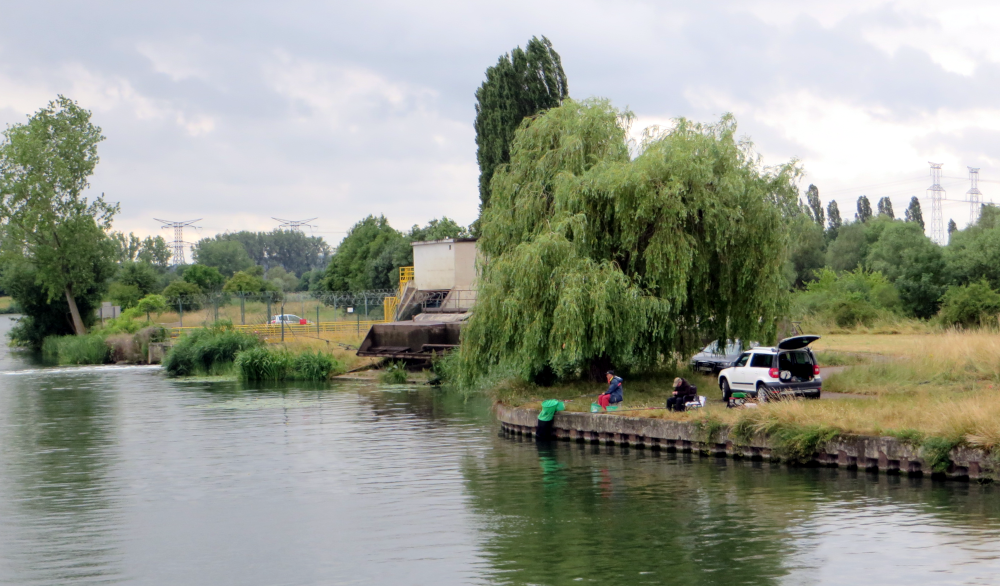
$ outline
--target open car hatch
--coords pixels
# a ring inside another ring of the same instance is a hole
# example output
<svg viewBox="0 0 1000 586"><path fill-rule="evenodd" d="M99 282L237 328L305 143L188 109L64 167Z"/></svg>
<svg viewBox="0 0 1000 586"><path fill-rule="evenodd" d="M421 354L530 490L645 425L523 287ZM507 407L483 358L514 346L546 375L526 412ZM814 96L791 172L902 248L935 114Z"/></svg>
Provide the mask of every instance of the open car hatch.
<svg viewBox="0 0 1000 586"><path fill-rule="evenodd" d="M783 339L777 344L777 348L784 350L794 350L804 348L821 337L817 335L801 335Z"/></svg>

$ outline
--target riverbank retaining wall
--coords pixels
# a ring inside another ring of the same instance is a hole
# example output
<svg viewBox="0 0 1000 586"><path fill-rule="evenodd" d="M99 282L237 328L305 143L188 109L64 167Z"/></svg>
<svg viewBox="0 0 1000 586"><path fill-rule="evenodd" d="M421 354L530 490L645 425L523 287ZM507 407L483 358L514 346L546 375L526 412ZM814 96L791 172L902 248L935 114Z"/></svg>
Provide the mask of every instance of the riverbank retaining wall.
<svg viewBox="0 0 1000 586"><path fill-rule="evenodd" d="M562 440L632 446L641 448L700 453L718 456L767 460L778 459L779 451L765 434L757 434L747 445L734 441L727 426L717 429L708 438L697 422L631 417L616 415L568 412L561 412L556 415L554 426L556 437ZM949 452L950 462L945 472L935 474L921 453L921 448L890 437L843 435L827 443L809 459L798 464L863 469L893 474L938 476L956 480L990 481L995 479L998 466L990 454L979 449L959 447ZM538 409L511 407L498 402L495 406L495 413L505 433L533 435L536 429Z"/></svg>

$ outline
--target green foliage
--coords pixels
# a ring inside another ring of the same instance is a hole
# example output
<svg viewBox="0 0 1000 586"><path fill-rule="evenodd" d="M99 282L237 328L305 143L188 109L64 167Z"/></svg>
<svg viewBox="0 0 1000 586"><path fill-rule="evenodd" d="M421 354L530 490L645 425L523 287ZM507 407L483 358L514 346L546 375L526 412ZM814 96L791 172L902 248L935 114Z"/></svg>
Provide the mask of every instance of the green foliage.
<svg viewBox="0 0 1000 586"><path fill-rule="evenodd" d="M241 243L233 240L225 240L203 239L196 244L193 251L193 258L197 264L190 267L185 271L185 275L195 266L202 266L214 268L225 277L232 277L236 272L248 270L254 263ZM209 289L200 283L203 289Z"/></svg>
<svg viewBox="0 0 1000 586"><path fill-rule="evenodd" d="M139 291L142 296L158 292L159 288L160 276L154 266L148 263L142 262L125 262L120 267L116 277L116 281L125 285L130 285L135 287Z"/></svg>
<svg viewBox="0 0 1000 586"><path fill-rule="evenodd" d="M916 196L913 196L905 212L905 221L915 223L920 226L922 231L925 227L919 200Z"/></svg>
<svg viewBox="0 0 1000 586"><path fill-rule="evenodd" d="M837 230L835 238L829 245L827 251L826 267L836 271L852 271L862 266L867 255L869 244L866 232L866 225L858 221L840 226Z"/></svg>
<svg viewBox="0 0 1000 586"><path fill-rule="evenodd" d="M396 285L390 282L389 273L394 269L412 262L412 251L408 243L401 234L390 226L384 216L368 216L353 226L339 246L326 271L326 289L334 291L356 291L391 288Z"/></svg>
<svg viewBox="0 0 1000 586"><path fill-rule="evenodd" d="M463 377L467 382L496 368L511 368L526 381L548 370L563 378L611 364L622 370L647 368L675 352L692 349L704 338L770 339L786 298L782 271L788 230L782 216L797 205L793 182L799 171L793 164L764 170L749 144L735 141L736 122L729 115L716 125L700 125L681 119L669 133L647 135L643 152L632 161L628 149L626 127L632 114L619 112L606 101L566 102L545 112L517 131L510 164L499 169L492 181L492 203L481 217L480 250L489 261L480 277L476 310L462 334L461 356Z"/></svg>
<svg viewBox="0 0 1000 586"><path fill-rule="evenodd" d="M833 241L838 237L839 231L842 225L842 221L837 202L835 200L831 200L827 207L828 226L826 231L827 241Z"/></svg>
<svg viewBox="0 0 1000 586"><path fill-rule="evenodd" d="M261 346L241 352L236 358L236 367L241 379L248 381L263 381L272 382L286 380L288 371L292 368L292 357L287 351L275 350Z"/></svg>
<svg viewBox="0 0 1000 586"><path fill-rule="evenodd" d="M558 106L568 95L567 79L562 67L560 57L548 39L543 36L541 40L533 37L524 50L519 47L499 58L498 63L486 70L486 79L476 93L477 100L475 125L478 163L480 170L479 184L481 201L480 208L481 213L491 204L491 182L495 172L510 161L515 133L524 120L543 110Z"/></svg>
<svg viewBox="0 0 1000 586"><path fill-rule="evenodd" d="M379 381L385 384L405 384L407 381L407 373L404 362L392 362L379 372Z"/></svg>
<svg viewBox="0 0 1000 586"><path fill-rule="evenodd" d="M45 338L42 348L43 355L46 359L62 365L88 365L103 364L108 361L109 349L101 335L93 334L79 336L74 335L66 336L50 336Z"/></svg>
<svg viewBox="0 0 1000 586"><path fill-rule="evenodd" d="M271 282L275 288L281 291L294 291L298 285L298 280L294 274L288 272L283 268L279 266L269 269L266 274L267 281Z"/></svg>
<svg viewBox="0 0 1000 586"><path fill-rule="evenodd" d="M812 219L822 231L826 224L826 220L822 204L819 195L819 190L814 184L810 184L807 189L806 194L807 211ZM839 211L838 218L839 220Z"/></svg>
<svg viewBox="0 0 1000 586"><path fill-rule="evenodd" d="M292 358L292 370L295 380L316 381L324 381L337 374L342 374L345 370L344 364L336 360L332 355L318 351L314 352L305 351Z"/></svg>
<svg viewBox="0 0 1000 586"><path fill-rule="evenodd" d="M246 272L241 271L234 274L225 284L223 288L223 292L230 293L240 293L247 294L258 293L264 290L265 286L264 280L259 277L250 274Z"/></svg>
<svg viewBox="0 0 1000 586"><path fill-rule="evenodd" d="M824 266L826 244L822 227L804 214L797 214L789 219L789 234L788 257L785 268L786 279L790 288L800 288L808 281L814 279L816 271Z"/></svg>
<svg viewBox="0 0 1000 586"><path fill-rule="evenodd" d="M221 366L233 363L237 355L246 350L259 347L263 344L256 336L230 329L218 328L204 328L183 336L171 348L164 359L163 366L170 376L187 376L197 374L209 373Z"/></svg>
<svg viewBox="0 0 1000 586"><path fill-rule="evenodd" d="M861 195L857 201L857 205L856 220L861 223L867 223L873 216L872 210L870 202L866 195Z"/></svg>
<svg viewBox="0 0 1000 586"><path fill-rule="evenodd" d="M143 295L135 285L124 284L120 282L112 282L108 290L108 296L115 304L119 305L122 309L126 309L135 306Z"/></svg>
<svg viewBox="0 0 1000 586"><path fill-rule="evenodd" d="M987 206L983 208L978 222L974 225L951 234L950 240L945 252L949 276L955 284L964 285L985 279L993 289L1000 289L1000 221L1000 208Z"/></svg>
<svg viewBox="0 0 1000 586"><path fill-rule="evenodd" d="M949 221L947 227L947 231L950 239L951 235L957 231L958 230L958 226L957 225L953 219L949 219Z"/></svg>
<svg viewBox="0 0 1000 586"><path fill-rule="evenodd" d="M878 202L878 215L885 217L889 219L895 219L895 217L891 201L888 197L881 197Z"/></svg>
<svg viewBox="0 0 1000 586"><path fill-rule="evenodd" d="M407 240L411 242L418 241L430 241L459 238L466 238L471 236L469 230L448 217L444 216L442 218L430 220L426 226L414 225L407 236Z"/></svg>
<svg viewBox="0 0 1000 586"><path fill-rule="evenodd" d="M797 317L808 315L818 315L832 319L839 327L849 327L860 324L870 326L878 317L901 310L898 293L888 280L880 273L866 271L862 269L839 274L825 267L817 273L818 279L806 285L806 290L793 296L793 314Z"/></svg>
<svg viewBox="0 0 1000 586"><path fill-rule="evenodd" d="M805 463L813 459L814 455L829 442L834 440L839 436L839 432L834 428L821 425L793 425L774 422L765 428L773 448L777 451L781 458L792 463Z"/></svg>
<svg viewBox="0 0 1000 586"><path fill-rule="evenodd" d="M84 334L86 327L76 298L90 289L102 288L113 270L114 246L105 233L119 208L99 197L90 202L82 195L98 162L97 145L103 138L100 128L91 123L89 112L67 98L60 96L23 123L8 126L0 143L0 224L4 226L0 248L0 254L6 263L26 263L32 265L38 282L46 291L49 303L63 296L70 310L75 333Z"/></svg>
<svg viewBox="0 0 1000 586"><path fill-rule="evenodd" d="M925 434L915 429L909 428L898 430L887 430L884 435L891 436L912 447L918 447L922 445L925 439Z"/></svg>
<svg viewBox="0 0 1000 586"><path fill-rule="evenodd" d="M869 247L865 264L869 270L880 272L890 281L894 283L899 292L903 310L910 315L926 319L937 313L939 299L944 291L945 265L942 249L928 238L918 224L911 222L892 221L880 223L881 230L877 240Z"/></svg>
<svg viewBox="0 0 1000 586"><path fill-rule="evenodd" d="M330 355L319 351L313 352L308 350L296 355L284 350L261 346L241 352L236 359L236 366L241 380L274 382L294 380L321 382L345 371L345 366Z"/></svg>
<svg viewBox="0 0 1000 586"><path fill-rule="evenodd" d="M289 272L299 276L310 270L321 270L326 266L331 252L330 246L320 237L308 236L298 231L277 229L271 232L255 232L243 231L216 235L213 239L204 239L197 244L198 248L210 242L238 242L254 264L269 269L280 266Z"/></svg>
<svg viewBox="0 0 1000 586"><path fill-rule="evenodd" d="M921 448L921 456L930 467L933 473L938 474L946 473L952 462L950 455L951 451L961 443L959 440L937 437L929 437L923 441Z"/></svg>
<svg viewBox="0 0 1000 586"><path fill-rule="evenodd" d="M17 303L23 315L8 334L13 345L40 350L45 338L51 336L60 336L74 333L68 304L65 298L58 298L50 301L47 290L39 281L36 268L32 264L18 262L7 265L2 274L2 284ZM96 320L95 309L100 306L103 296L103 283L93 283L86 289L76 291L76 302L85 327L90 327Z"/></svg>
<svg viewBox="0 0 1000 586"><path fill-rule="evenodd" d="M943 296L939 318L945 324L966 327L974 327L988 323L995 326L1000 315L1000 295L990 287L989 283L985 280L967 285L949 287Z"/></svg>
<svg viewBox="0 0 1000 586"><path fill-rule="evenodd" d="M163 295L149 294L144 297L137 303L136 308L139 312L147 314L155 313L159 314L167 309L167 300Z"/></svg>
<svg viewBox="0 0 1000 586"><path fill-rule="evenodd" d="M182 298L184 301L184 307L190 310L196 309L201 305L189 297L201 295L201 288L194 284L183 280L179 280L172 283L163 290L162 294L166 299L170 306L176 307Z"/></svg>
<svg viewBox="0 0 1000 586"><path fill-rule="evenodd" d="M187 282L196 285L202 291L219 291L225 282L225 278L216 268L199 264L194 264L189 266L185 267L182 278Z"/></svg>
<svg viewBox="0 0 1000 586"><path fill-rule="evenodd" d="M134 262L152 266L162 270L166 268L172 255L170 248L162 236L152 237L148 236L141 240L133 233L126 235L120 232L112 232L110 237L115 250L115 257L119 263L124 264Z"/></svg>

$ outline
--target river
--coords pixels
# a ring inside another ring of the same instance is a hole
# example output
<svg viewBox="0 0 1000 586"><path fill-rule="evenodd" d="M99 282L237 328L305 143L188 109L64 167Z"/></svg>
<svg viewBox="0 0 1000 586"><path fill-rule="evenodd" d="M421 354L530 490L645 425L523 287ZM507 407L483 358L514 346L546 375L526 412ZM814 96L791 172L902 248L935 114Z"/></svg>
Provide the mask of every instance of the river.
<svg viewBox="0 0 1000 586"><path fill-rule="evenodd" d="M430 388L343 383L265 387L227 382L171 380L152 367L46 368L0 347L0 584L270 585L331 584L441 585L460 584L988 584L1000 577L1000 501L997 487L876 475L833 469L787 469L781 466L621 448L562 443L544 446L500 435L485 400Z"/></svg>

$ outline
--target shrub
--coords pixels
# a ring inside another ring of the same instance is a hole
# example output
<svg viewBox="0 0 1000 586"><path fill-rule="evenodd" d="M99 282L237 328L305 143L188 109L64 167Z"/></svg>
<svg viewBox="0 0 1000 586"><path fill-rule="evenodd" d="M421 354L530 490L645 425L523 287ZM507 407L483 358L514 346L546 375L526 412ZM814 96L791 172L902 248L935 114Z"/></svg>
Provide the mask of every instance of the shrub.
<svg viewBox="0 0 1000 586"><path fill-rule="evenodd" d="M309 351L305 351L294 358L292 364L293 377L297 380L318 381L328 380L332 375L341 373L345 370L344 365L335 359L331 355L317 351L314 353Z"/></svg>
<svg viewBox="0 0 1000 586"><path fill-rule="evenodd" d="M256 336L223 327L217 327L198 330L181 338L170 350L164 360L164 367L171 376L184 376L200 373L208 373L217 368L234 362L238 354L246 350L259 347L262 343Z"/></svg>
<svg viewBox="0 0 1000 586"><path fill-rule="evenodd" d="M255 347L240 353L236 361L236 365L240 378L247 381L279 381L286 380L292 367L292 358L287 352L274 350L264 347Z"/></svg>
<svg viewBox="0 0 1000 586"><path fill-rule="evenodd" d="M183 299L185 309L190 310L196 310L200 308L200 302L199 298L202 292L198 285L180 280L171 283L163 290L162 294L166 299L170 306L177 307L180 300Z"/></svg>
<svg viewBox="0 0 1000 586"><path fill-rule="evenodd" d="M123 362L134 363L138 363L144 361L144 355L135 336L127 333L110 335L104 339L108 350L108 362L113 363Z"/></svg>
<svg viewBox="0 0 1000 586"><path fill-rule="evenodd" d="M938 318L945 324L966 327L971 327L982 325L988 321L994 322L1000 312L1000 294L993 290L986 281L982 281L963 286L950 286L944 295Z"/></svg>
<svg viewBox="0 0 1000 586"><path fill-rule="evenodd" d="M46 359L54 361L60 364L71 364L80 365L103 364L107 363L110 357L109 348L101 336L93 334L82 336L50 336L45 339L42 346L43 355Z"/></svg>
<svg viewBox="0 0 1000 586"><path fill-rule="evenodd" d="M407 375L404 362L394 362L389 364L386 368L379 373L379 381L386 384L405 384L407 381Z"/></svg>
<svg viewBox="0 0 1000 586"><path fill-rule="evenodd" d="M833 303L831 308L832 316L836 324L840 327L851 327L857 325L871 326L880 314L872 303L862 298L849 298L839 300Z"/></svg>

